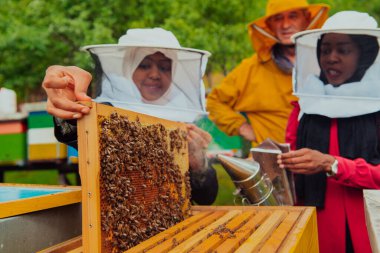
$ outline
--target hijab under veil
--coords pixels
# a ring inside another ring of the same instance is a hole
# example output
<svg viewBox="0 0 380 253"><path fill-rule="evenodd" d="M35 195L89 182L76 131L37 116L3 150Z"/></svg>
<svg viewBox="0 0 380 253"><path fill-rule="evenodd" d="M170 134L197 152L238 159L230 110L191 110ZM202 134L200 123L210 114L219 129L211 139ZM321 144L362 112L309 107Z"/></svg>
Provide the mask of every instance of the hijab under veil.
<svg viewBox="0 0 380 253"><path fill-rule="evenodd" d="M172 61L172 66L171 72L174 73L176 64L176 56L175 52L166 49L146 48L135 48L126 52L123 64L123 76L113 75L108 75L104 77L100 94L96 99L98 101L110 99L114 101L122 101L126 100L130 103L141 103L166 106L177 106L183 108L190 108L191 105L187 104L187 100L185 98L183 93L181 93L177 85L172 81L167 91L159 98L155 100L147 100L143 98L132 78L134 72L145 57L159 52L163 54ZM118 107L123 107L123 103L114 102L113 104Z"/></svg>
<svg viewBox="0 0 380 253"><path fill-rule="evenodd" d="M207 63L207 59L210 54L206 51L182 47L176 38L172 33L161 28L145 29L129 29L126 34L121 37L118 44L111 44L87 46L83 48L90 52L95 62L95 74L96 78L95 83L97 92L95 102L111 103L114 106L170 120L188 122L192 122L200 115L205 114L205 91L202 79ZM159 98L155 100L148 100L143 98L132 78L134 72L145 57L157 53L158 51L171 60L172 65L171 74L171 83L167 91Z"/></svg>
<svg viewBox="0 0 380 253"><path fill-rule="evenodd" d="M300 118L304 113L321 115L333 118L344 118L362 115L376 112L380 110L380 62L379 47L380 29L378 29L376 20L367 14L354 11L343 11L334 15L327 20L321 29L310 30L298 33L293 36L296 44L296 63L293 72L293 86L294 94L299 97L299 103L301 107ZM359 47L362 54L358 64L359 67L349 80L344 84L337 87L328 83L321 71L317 55L318 41L327 33L340 33L349 35Z"/></svg>
<svg viewBox="0 0 380 253"><path fill-rule="evenodd" d="M352 34L347 35L352 39L353 43L359 48L360 54L357 65L358 66L356 70L353 74L349 79L345 81L345 84L356 82L360 82L368 69L374 62L378 54L379 50L379 45L376 37L368 35ZM323 34L317 42L317 57L319 66L321 66L320 60L321 54L321 45L325 34ZM328 84L327 79L322 70L319 77L319 78L324 84Z"/></svg>

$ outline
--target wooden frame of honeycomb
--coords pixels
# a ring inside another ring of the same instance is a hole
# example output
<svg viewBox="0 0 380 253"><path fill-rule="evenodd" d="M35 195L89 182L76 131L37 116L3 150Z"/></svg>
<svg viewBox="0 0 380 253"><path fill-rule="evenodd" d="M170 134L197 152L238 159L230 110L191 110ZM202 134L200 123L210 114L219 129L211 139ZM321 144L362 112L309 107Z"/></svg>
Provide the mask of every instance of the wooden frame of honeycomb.
<svg viewBox="0 0 380 253"><path fill-rule="evenodd" d="M188 172L188 153L186 137L186 126L182 123L169 121L105 105L91 102L91 113L78 121L79 168L82 181L82 216L83 252L120 252L128 249L183 220L187 217L190 211L190 188Z"/></svg>

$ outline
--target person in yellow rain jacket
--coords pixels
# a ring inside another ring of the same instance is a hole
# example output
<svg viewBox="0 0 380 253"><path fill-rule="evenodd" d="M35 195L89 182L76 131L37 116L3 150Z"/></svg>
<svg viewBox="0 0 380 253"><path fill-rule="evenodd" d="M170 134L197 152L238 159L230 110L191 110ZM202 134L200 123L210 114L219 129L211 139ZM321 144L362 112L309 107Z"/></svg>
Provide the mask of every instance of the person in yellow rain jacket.
<svg viewBox="0 0 380 253"><path fill-rule="evenodd" d="M222 83L211 91L207 98L207 108L211 120L223 131L229 135L240 135L246 140L251 141L253 147L267 138L270 138L278 142L285 142L285 130L288 118L292 108L291 101L297 100L292 94L292 69L294 60L295 50L291 37L294 33L308 29L319 28L327 18L329 6L324 4L310 4L305 0L269 0L266 9L266 15L249 24L248 29L253 48L257 52L252 56L244 60L226 76Z"/></svg>

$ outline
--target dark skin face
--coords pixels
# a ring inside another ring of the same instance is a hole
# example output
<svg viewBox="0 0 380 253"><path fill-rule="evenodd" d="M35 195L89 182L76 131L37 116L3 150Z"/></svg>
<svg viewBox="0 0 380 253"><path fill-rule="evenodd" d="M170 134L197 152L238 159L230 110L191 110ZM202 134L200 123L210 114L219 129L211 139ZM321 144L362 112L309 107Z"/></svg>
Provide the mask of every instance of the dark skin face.
<svg viewBox="0 0 380 253"><path fill-rule="evenodd" d="M159 99L169 88L172 80L172 61L163 54L159 52L154 53L154 54L146 56L141 62L134 72L132 78L134 82L139 90L143 98L147 100L152 101Z"/></svg>
<svg viewBox="0 0 380 253"><path fill-rule="evenodd" d="M331 33L324 35L321 45L320 58L320 62L321 68L329 83L335 86L338 86L344 83L353 76L358 66L358 62L360 55L360 49L354 42L350 36L346 34Z"/></svg>
<svg viewBox="0 0 380 253"><path fill-rule="evenodd" d="M357 45L352 41L351 37L345 34L329 33L324 36L321 43L320 62L321 68L329 83L338 86L350 79L357 69L357 65L360 55L360 51ZM318 151L307 148L303 148L298 150L278 155L278 163L281 168L285 168L293 172L293 173L309 175L324 172L331 173L331 166L336 159L331 155L322 153Z"/></svg>

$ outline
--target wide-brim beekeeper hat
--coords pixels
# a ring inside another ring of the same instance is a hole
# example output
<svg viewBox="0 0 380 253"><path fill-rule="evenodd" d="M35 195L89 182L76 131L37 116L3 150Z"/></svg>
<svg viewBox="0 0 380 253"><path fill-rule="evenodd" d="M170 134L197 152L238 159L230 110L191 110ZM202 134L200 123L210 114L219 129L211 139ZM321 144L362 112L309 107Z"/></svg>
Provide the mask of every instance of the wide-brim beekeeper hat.
<svg viewBox="0 0 380 253"><path fill-rule="evenodd" d="M275 35L267 25L267 20L271 17L282 12L295 10L298 9L304 9L309 11L311 19L311 21L307 29L311 29L320 28L328 16L328 12L330 8L328 4L310 4L305 0L290 0L286 1L282 0L268 0L266 7L266 12L264 16L257 19L252 22L248 25L249 36L250 36L253 48L258 53L260 57L266 57L261 55L266 53L268 58L268 54L272 46L276 43L280 43L279 42Z"/></svg>
<svg viewBox="0 0 380 253"><path fill-rule="evenodd" d="M337 13L329 18L321 28L300 32L293 35L291 39L295 42L296 48L296 55L295 66L293 70L293 86L294 94L300 98L299 102L303 113L324 115L330 117L350 117L375 112L380 110L380 60L379 52L380 38L380 30L375 19L366 13L354 11L343 11ZM317 50L320 50L321 40L322 36L329 33L362 36L357 38L355 43L359 48L360 54L356 70L352 75L354 78L356 72L359 68L364 71L361 72L360 78L354 79L350 78L342 84L338 85L330 84L324 78L318 58Z"/></svg>
<svg viewBox="0 0 380 253"><path fill-rule="evenodd" d="M95 84L97 92L95 101L102 102L108 102L115 106L126 109L166 119L187 122L193 122L200 114L206 114L205 107L205 90L202 78L206 69L208 58L211 54L207 51L190 48L182 47L177 39L172 32L159 28L142 28L140 29L129 29L124 35L119 38L118 44L111 44L91 45L83 47L82 49L91 53L95 63ZM132 76L134 72L144 58L158 52L162 53L171 60L171 83L168 90L160 98L153 101L146 100L140 92L133 81Z"/></svg>

